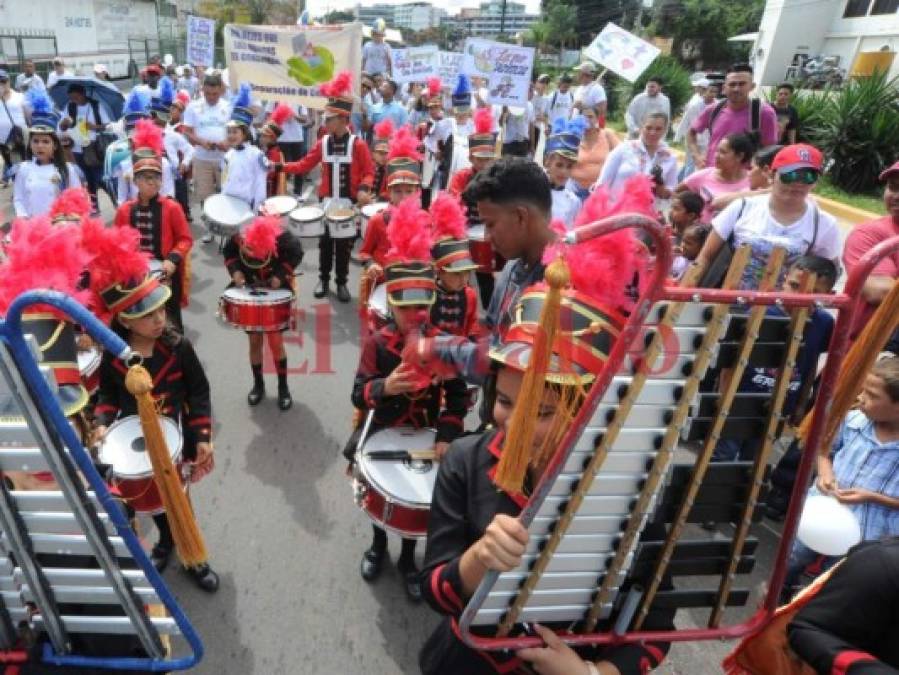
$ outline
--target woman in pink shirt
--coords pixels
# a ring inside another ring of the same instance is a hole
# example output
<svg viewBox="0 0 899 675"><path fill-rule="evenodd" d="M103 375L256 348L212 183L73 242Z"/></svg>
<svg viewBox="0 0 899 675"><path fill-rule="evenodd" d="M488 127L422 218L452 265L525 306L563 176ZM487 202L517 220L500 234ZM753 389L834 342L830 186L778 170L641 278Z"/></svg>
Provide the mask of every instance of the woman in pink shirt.
<svg viewBox="0 0 899 675"><path fill-rule="evenodd" d="M586 198L590 190L599 177L606 159L611 150L615 148L620 142L616 134L610 130L600 128L595 111L588 108L581 113L587 122L586 129L579 148L577 161L571 171L569 185L582 201Z"/></svg>
<svg viewBox="0 0 899 675"><path fill-rule="evenodd" d="M676 192L687 190L700 194L706 204L699 222L710 224L715 214L711 203L719 195L743 191L749 189L749 178L748 167L754 152L754 146L750 137L744 133L736 133L727 136L719 142L715 154L715 166L694 172L676 188Z"/></svg>

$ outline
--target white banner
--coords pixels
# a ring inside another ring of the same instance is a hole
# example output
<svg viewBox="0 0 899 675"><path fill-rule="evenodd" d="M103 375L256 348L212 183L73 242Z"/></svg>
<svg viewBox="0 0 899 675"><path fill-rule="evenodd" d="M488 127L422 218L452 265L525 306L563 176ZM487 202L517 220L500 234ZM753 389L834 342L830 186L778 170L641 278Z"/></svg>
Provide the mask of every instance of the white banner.
<svg viewBox="0 0 899 675"><path fill-rule="evenodd" d="M659 54L660 50L655 46L630 33L610 22L584 51L585 56L599 63L604 67L632 83L639 77Z"/></svg>
<svg viewBox="0 0 899 675"><path fill-rule="evenodd" d="M469 75L486 79L489 92L489 99L492 104L523 107L527 105L535 52L534 48L513 45L475 38L467 38L464 48L463 70Z"/></svg>
<svg viewBox="0 0 899 675"><path fill-rule="evenodd" d="M224 32L225 52L232 90L236 90L242 81L251 85L254 98L300 104L316 109L323 109L327 99L319 93L319 85L330 80L340 71L349 70L354 76L354 88L358 95L362 58L361 52L362 26L359 22L341 25L315 26L226 25Z"/></svg>
<svg viewBox="0 0 899 675"><path fill-rule="evenodd" d="M439 51L438 56L438 75L441 79L443 84L452 88L455 84L456 79L459 73L462 72L462 68L464 55L460 52Z"/></svg>
<svg viewBox="0 0 899 675"><path fill-rule="evenodd" d="M193 66L201 65L209 68L213 67L214 57L215 29L215 20L189 15L187 26L187 63Z"/></svg>
<svg viewBox="0 0 899 675"><path fill-rule="evenodd" d="M412 82L423 82L437 74L438 66L438 57L439 51L437 45L423 45L421 46L398 49L392 49L391 58L393 80L401 84Z"/></svg>

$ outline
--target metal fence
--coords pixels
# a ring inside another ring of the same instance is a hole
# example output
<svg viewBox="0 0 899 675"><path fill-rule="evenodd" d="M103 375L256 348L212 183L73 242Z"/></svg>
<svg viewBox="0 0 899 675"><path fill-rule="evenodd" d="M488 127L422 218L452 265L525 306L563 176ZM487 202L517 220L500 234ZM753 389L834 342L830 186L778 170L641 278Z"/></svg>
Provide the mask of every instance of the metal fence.
<svg viewBox="0 0 899 675"><path fill-rule="evenodd" d="M0 65L8 71L12 79L23 70L24 61L29 59L35 62L36 70L45 81L52 68L52 60L57 54L57 41L54 31L1 30L0 35Z"/></svg>

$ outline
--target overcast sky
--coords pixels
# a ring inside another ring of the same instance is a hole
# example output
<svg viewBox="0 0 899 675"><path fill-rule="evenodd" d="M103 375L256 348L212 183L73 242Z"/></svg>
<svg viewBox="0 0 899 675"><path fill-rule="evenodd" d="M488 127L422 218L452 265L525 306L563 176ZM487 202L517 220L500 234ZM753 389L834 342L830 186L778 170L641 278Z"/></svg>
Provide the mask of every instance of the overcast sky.
<svg viewBox="0 0 899 675"><path fill-rule="evenodd" d="M307 0L307 5L312 16L320 16L331 10L352 10L358 4L368 5L373 4L404 4L407 0L369 0L360 4L355 0ZM440 0L436 2L432 0L432 4L436 4L446 9L449 14L457 14L462 7L479 7L479 0ZM540 0L515 0L524 3L528 13L537 14L540 8Z"/></svg>

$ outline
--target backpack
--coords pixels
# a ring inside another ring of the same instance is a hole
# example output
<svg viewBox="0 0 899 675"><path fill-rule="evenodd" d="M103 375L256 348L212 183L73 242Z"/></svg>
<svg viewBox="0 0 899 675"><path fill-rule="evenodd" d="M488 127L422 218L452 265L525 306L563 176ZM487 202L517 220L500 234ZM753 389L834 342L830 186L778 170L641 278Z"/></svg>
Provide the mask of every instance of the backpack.
<svg viewBox="0 0 899 675"><path fill-rule="evenodd" d="M746 132L752 140L756 148L761 148L761 135L760 131L761 117L761 107L762 101L757 98L752 98L750 104L750 129ZM709 118L708 127L711 136L714 123L728 101L725 99L717 103Z"/></svg>

